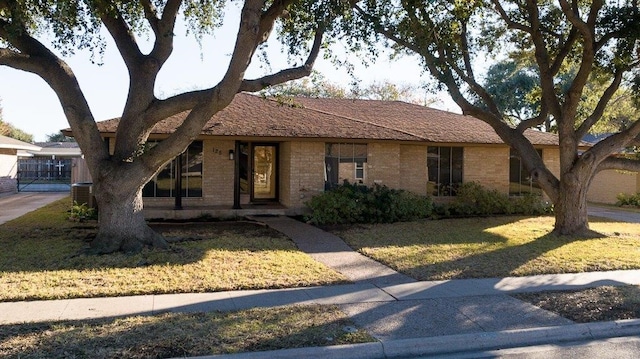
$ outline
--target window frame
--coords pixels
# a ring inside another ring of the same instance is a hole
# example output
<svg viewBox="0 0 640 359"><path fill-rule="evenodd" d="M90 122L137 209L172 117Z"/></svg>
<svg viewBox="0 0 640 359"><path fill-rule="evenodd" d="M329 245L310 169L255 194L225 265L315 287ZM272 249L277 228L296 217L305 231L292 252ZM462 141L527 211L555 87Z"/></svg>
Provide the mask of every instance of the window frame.
<svg viewBox="0 0 640 359"><path fill-rule="evenodd" d="M196 140L189 144L188 148L181 154L183 170L182 173L182 179L181 198L202 198L204 181L203 175L204 161L204 142L200 140ZM172 159L172 160L144 185L142 192L143 198L176 198L176 192L175 185L177 170L178 157ZM199 175L190 175L195 172L189 172L189 161L191 157L198 157L202 158L191 167L200 167ZM169 184L168 189L158 189L159 176L161 180L168 180ZM145 145L151 148L161 141L150 141ZM198 186L191 187L194 178L200 178ZM201 151L193 156L193 150L199 148Z"/></svg>
<svg viewBox="0 0 640 359"><path fill-rule="evenodd" d="M427 194L436 197L452 197L457 195L457 189L464 181L464 147L460 146L427 146ZM429 169L436 167L435 174ZM447 165L443 171L443 163ZM433 162L435 160L438 162L435 166Z"/></svg>
<svg viewBox="0 0 640 359"><path fill-rule="evenodd" d="M364 183L366 176L366 165L368 158L368 143L343 142L325 142L325 149L324 173L325 185L325 191L340 185L340 164L353 164L353 168L349 170L353 177L353 181L357 183ZM362 176L358 176L358 171L361 171ZM332 182L335 178L336 182ZM337 164L337 168L332 168L336 166Z"/></svg>

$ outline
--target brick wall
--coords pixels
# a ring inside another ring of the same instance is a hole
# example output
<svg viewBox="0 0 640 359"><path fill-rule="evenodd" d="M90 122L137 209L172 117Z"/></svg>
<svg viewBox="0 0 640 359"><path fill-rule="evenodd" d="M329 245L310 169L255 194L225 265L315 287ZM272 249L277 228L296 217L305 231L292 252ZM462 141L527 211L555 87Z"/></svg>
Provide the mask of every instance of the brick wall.
<svg viewBox="0 0 640 359"><path fill-rule="evenodd" d="M234 161L229 159L229 150L235 150L235 141L231 140L205 140L203 143L203 203L214 205L223 205L231 207L233 204L234 182Z"/></svg>
<svg viewBox="0 0 640 359"><path fill-rule="evenodd" d="M281 144L281 203L291 208L303 208L305 203L314 195L324 192L324 168L325 146L325 142L304 142L300 141L286 144ZM287 165L286 157L290 158ZM284 173L288 171L288 175Z"/></svg>
<svg viewBox="0 0 640 359"><path fill-rule="evenodd" d="M502 193L508 194L509 188L509 147L465 147L463 151L463 182L470 182L474 181L479 183L485 188L497 190Z"/></svg>
<svg viewBox="0 0 640 359"><path fill-rule="evenodd" d="M542 150L542 155L543 161L546 166L555 176L559 178L560 172L560 163L559 148L546 148Z"/></svg>
<svg viewBox="0 0 640 359"><path fill-rule="evenodd" d="M279 144L279 189L280 203L288 207L292 206L291 205L291 175L292 177L291 168L291 146L292 148L291 142L285 142Z"/></svg>
<svg viewBox="0 0 640 359"><path fill-rule="evenodd" d="M15 178L5 177L0 177L0 195L4 194L15 193L17 192L17 181Z"/></svg>
<svg viewBox="0 0 640 359"><path fill-rule="evenodd" d="M427 186L427 146L421 145L400 145L400 168L398 178L399 176L399 188L419 194L426 194Z"/></svg>
<svg viewBox="0 0 640 359"><path fill-rule="evenodd" d="M393 188L400 188L400 145L392 143L369 143L367 147L368 156L366 166L367 176L364 182L371 187L376 183Z"/></svg>
<svg viewBox="0 0 640 359"><path fill-rule="evenodd" d="M606 170L598 173L593 179L588 191L587 196L588 201L599 203L605 203L612 204L617 201L617 195L621 193L630 194L635 194L637 191L637 186L638 174L634 172L625 172L614 170Z"/></svg>

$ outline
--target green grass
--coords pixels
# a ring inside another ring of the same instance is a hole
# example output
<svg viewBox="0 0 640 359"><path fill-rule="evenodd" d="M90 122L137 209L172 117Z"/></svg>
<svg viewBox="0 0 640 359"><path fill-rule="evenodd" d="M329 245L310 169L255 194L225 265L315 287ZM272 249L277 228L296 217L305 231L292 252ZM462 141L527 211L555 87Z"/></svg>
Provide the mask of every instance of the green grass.
<svg viewBox="0 0 640 359"><path fill-rule="evenodd" d="M593 218L590 223L591 229L599 233L588 238L552 235L553 217L527 217L505 216L498 217L434 220L376 225L362 225L335 229L335 233L360 252L395 269L419 280L439 280L457 278L478 278L611 270L640 268L640 224L623 223Z"/></svg>
<svg viewBox="0 0 640 359"><path fill-rule="evenodd" d="M21 324L0 326L0 358L94 358L98 359L115 358L160 358L197 356L289 348L369 342L375 340L360 329L352 333L353 324L336 306L292 306L279 308L257 309L226 313L193 313L189 314L169 313L151 316L137 316L125 318Z"/></svg>
<svg viewBox="0 0 640 359"><path fill-rule="evenodd" d="M163 293L204 292L245 289L280 288L345 283L344 277L296 249L292 241L275 231L256 224L245 222L227 222L163 225L155 227L168 237L187 239L171 245L170 250L146 250L138 254L84 255L83 250L96 230L95 225L70 222L65 220L72 201L64 199L0 226L0 301L131 295Z"/></svg>

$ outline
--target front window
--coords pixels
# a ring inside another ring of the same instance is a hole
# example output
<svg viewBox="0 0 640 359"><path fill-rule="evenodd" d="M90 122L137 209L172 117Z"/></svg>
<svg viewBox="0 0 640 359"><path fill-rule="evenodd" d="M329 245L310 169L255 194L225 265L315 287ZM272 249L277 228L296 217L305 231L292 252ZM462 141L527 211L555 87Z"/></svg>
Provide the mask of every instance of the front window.
<svg viewBox="0 0 640 359"><path fill-rule="evenodd" d="M367 144L341 143L326 143L325 166L325 189L330 189L342 183L346 180L352 183L364 183L366 176L367 148Z"/></svg>
<svg viewBox="0 0 640 359"><path fill-rule="evenodd" d="M181 197L202 197L202 185L203 145L202 141L194 141L189 146L185 152L181 154L182 165L181 172L182 181L181 192ZM175 183L178 170L177 166L178 162L175 158L161 170L152 180L147 183L143 189L143 197L175 197ZM149 146L154 146L156 143L149 143Z"/></svg>
<svg viewBox="0 0 640 359"><path fill-rule="evenodd" d="M455 196L458 186L462 183L463 175L463 147L441 147L429 146L427 150L428 183L427 193L436 196Z"/></svg>
<svg viewBox="0 0 640 359"><path fill-rule="evenodd" d="M542 195L542 191L538 183L531 176L522 163L521 157L518 151L512 148L510 151L509 183L510 181L509 190L509 194L512 196L521 196L530 193ZM542 149L537 149L538 154L542 159Z"/></svg>

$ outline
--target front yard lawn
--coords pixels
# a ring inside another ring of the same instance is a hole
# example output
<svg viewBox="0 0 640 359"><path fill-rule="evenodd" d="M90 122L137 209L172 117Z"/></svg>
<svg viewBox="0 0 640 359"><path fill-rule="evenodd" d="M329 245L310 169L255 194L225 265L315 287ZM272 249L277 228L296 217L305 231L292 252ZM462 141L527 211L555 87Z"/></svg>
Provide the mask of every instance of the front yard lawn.
<svg viewBox="0 0 640 359"><path fill-rule="evenodd" d="M125 318L0 325L0 358L93 358L97 359L116 358L156 358L185 357L290 348L369 342L375 340L362 330L355 330L351 321L336 306L293 306L289 307L255 309L226 313L168 313L150 316L137 316Z"/></svg>
<svg viewBox="0 0 640 359"><path fill-rule="evenodd" d="M95 225L66 221L72 200L66 198L0 226L0 301L6 301L168 293L222 291L226 290L276 288L334 284L346 282L344 277L298 250L290 239L273 230L248 222L215 222L209 223L159 225L155 228L169 237L187 239L171 245L171 250L146 250L139 254L83 255L82 251L95 231Z"/></svg>
<svg viewBox="0 0 640 359"><path fill-rule="evenodd" d="M344 226L331 229L335 234L341 237L351 246L362 253L418 280L439 280L459 278L480 278L560 273L630 269L640 269L640 224L621 223L597 218L591 218L590 228L598 234L585 238L550 235L554 219L548 216L538 217L502 216L500 217L430 220L390 224Z"/></svg>

